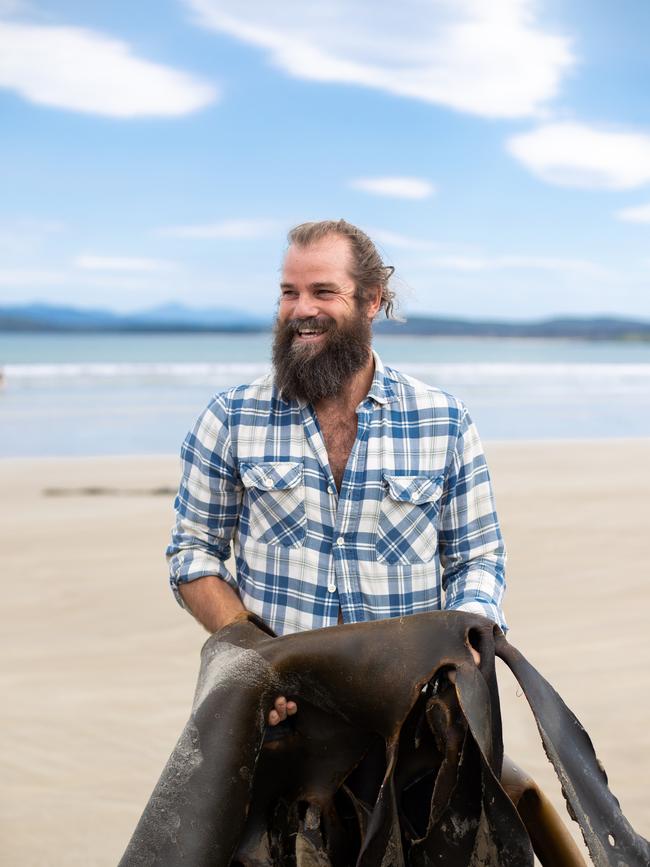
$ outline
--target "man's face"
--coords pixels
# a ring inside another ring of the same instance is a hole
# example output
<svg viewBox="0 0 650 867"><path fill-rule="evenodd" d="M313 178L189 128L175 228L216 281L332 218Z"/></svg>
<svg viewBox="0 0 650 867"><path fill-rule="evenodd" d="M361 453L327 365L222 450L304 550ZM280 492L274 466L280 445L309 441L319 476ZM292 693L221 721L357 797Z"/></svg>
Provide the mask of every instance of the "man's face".
<svg viewBox="0 0 650 867"><path fill-rule="evenodd" d="M288 251L283 265L273 356L277 384L285 397L305 399L313 403L324 398L337 396L353 374L365 366L369 359L371 336L371 323L377 305L360 303L356 296L355 285L350 275L351 253L348 239L332 234L306 247L292 245Z"/></svg>
<svg viewBox="0 0 650 867"><path fill-rule="evenodd" d="M281 280L281 292L278 313L278 323L283 324L290 321L320 320L324 326L332 319L332 324L342 325L359 314L354 284L350 275L351 253L349 242L345 237L330 235L311 245L304 247L293 245L288 250L284 261ZM323 347L325 336L317 327L313 329L302 328L297 331L294 342L295 346Z"/></svg>

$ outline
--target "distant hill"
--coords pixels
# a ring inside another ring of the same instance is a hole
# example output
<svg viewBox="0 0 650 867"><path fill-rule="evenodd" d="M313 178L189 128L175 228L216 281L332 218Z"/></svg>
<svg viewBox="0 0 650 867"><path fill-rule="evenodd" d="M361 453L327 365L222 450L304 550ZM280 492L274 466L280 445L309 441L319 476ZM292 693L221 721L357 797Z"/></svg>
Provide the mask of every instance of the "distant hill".
<svg viewBox="0 0 650 867"><path fill-rule="evenodd" d="M176 304L169 304L130 314L120 314L104 310L94 310L34 303L25 305L0 306L0 331L28 332L222 332L239 333L267 331L272 327L271 317L256 316L234 308L215 308L195 309ZM492 321L420 316L413 316L403 323L378 320L374 327L377 334L405 334L429 336L476 336L495 337L578 338L593 340L637 340L650 341L650 322L616 317L565 317L525 322Z"/></svg>
<svg viewBox="0 0 650 867"><path fill-rule="evenodd" d="M35 331L62 332L79 331L88 332L105 331L109 332L124 331L156 332L179 331L254 331L267 330L271 325L271 317L258 317L233 308L212 308L200 309L188 308L178 304L169 304L130 314L120 314L109 311L94 309L84 309L35 303L26 305L0 306L0 331Z"/></svg>
<svg viewBox="0 0 650 867"><path fill-rule="evenodd" d="M180 325L192 328L211 329L236 329L249 328L256 330L269 327L271 323L271 317L258 317L234 308L212 308L198 309L188 308L176 303L170 303L128 316L128 321L133 324L141 323L147 327L159 325L167 328L171 326L175 328Z"/></svg>
<svg viewBox="0 0 650 867"><path fill-rule="evenodd" d="M572 317L552 318L532 321L514 322L494 320L472 320L426 317L411 317L405 324L383 321L376 322L375 331L380 334L399 333L434 336L467 336L537 338L578 338L594 340L650 340L650 321L600 316L602 317Z"/></svg>

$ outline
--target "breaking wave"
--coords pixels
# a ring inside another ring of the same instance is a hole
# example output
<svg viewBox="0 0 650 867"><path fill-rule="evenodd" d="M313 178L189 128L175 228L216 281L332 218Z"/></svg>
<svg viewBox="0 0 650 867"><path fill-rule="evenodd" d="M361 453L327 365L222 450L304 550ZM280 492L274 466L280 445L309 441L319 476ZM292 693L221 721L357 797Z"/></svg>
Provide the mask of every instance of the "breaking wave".
<svg viewBox="0 0 650 867"><path fill-rule="evenodd" d="M511 387L517 389L525 387L558 389L562 391L580 389L650 393L650 363L510 363L506 362L454 363L409 363L393 365L404 373L443 388ZM3 369L5 384L12 387L35 385L54 387L92 381L113 382L117 385L153 382L173 384L190 383L194 385L205 383L215 387L225 387L248 382L269 372L271 367L266 363L188 362L154 362L87 363L58 363L7 364Z"/></svg>

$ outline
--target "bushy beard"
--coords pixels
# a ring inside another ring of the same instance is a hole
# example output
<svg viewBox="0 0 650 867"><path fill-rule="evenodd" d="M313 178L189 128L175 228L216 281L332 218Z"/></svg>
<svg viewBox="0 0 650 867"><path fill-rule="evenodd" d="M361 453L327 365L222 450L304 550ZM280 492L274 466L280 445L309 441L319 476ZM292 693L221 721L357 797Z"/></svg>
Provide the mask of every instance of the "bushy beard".
<svg viewBox="0 0 650 867"><path fill-rule="evenodd" d="M367 364L370 356L371 334L371 321L360 308L355 317L341 326L331 317L316 317L300 320L276 321L272 356L275 373L275 383L283 397L288 400L301 399L313 404L325 399L339 395L351 378ZM324 332L323 341L316 344L302 343L293 339L301 327Z"/></svg>

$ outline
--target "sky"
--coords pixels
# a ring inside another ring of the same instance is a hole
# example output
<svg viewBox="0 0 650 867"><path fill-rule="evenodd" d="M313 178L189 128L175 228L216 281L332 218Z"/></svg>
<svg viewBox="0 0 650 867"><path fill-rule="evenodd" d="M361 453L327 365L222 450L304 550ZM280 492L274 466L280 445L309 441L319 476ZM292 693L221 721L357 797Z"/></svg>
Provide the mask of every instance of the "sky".
<svg viewBox="0 0 650 867"><path fill-rule="evenodd" d="M650 2L641 0L400 0L331 0L321 3L286 0L0 0L0 304L39 302L132 311L172 303L195 307L230 307L260 314L274 310L287 229L303 221L344 217L368 231L395 272L403 313L518 320L563 315L616 315L650 319Z"/></svg>

